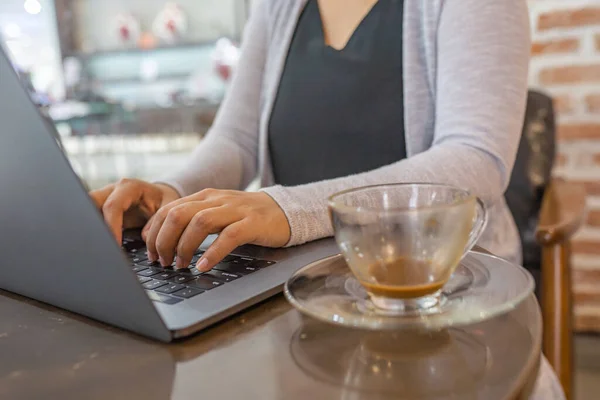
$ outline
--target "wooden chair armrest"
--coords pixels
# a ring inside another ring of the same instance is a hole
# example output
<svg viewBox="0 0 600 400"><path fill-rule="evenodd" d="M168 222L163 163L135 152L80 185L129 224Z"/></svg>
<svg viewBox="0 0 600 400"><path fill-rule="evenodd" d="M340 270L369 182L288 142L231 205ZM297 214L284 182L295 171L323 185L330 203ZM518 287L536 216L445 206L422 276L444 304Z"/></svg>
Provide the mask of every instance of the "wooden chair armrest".
<svg viewBox="0 0 600 400"><path fill-rule="evenodd" d="M542 245L548 245L569 240L578 229L582 226L586 213L586 191L584 186L580 184L559 179L553 179L545 192L539 217L539 223L536 233L536 239Z"/></svg>
<svg viewBox="0 0 600 400"><path fill-rule="evenodd" d="M586 192L583 185L558 179L553 179L545 192L539 217L539 223L536 233L536 238L542 247L541 284L541 307L544 326L543 331L543 351L558 376L565 391L567 399L571 399L573 394L572 305L570 253L570 239L583 223L586 213Z"/></svg>

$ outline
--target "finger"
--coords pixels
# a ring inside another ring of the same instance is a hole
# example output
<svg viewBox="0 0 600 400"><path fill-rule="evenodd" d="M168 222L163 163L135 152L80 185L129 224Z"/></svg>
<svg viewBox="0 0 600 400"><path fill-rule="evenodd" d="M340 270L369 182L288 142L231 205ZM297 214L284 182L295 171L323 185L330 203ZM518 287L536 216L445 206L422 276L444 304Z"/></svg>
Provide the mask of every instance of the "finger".
<svg viewBox="0 0 600 400"><path fill-rule="evenodd" d="M177 245L182 234L192 219L198 211L201 211L203 206L201 202L190 202L176 206L170 209L157 235L155 242L155 248L161 264L165 266L171 265L174 259Z"/></svg>
<svg viewBox="0 0 600 400"><path fill-rule="evenodd" d="M197 269L203 272L210 270L213 267L236 248L248 242L252 236L252 229L250 224L246 223L246 219L230 225L225 228L202 256L197 264Z"/></svg>
<svg viewBox="0 0 600 400"><path fill-rule="evenodd" d="M198 203L198 207L196 213L202 209L212 207L212 202L196 202L190 201L190 197L185 201L180 201L181 199L173 202L159 209L155 215L147 231L146 238L146 242L148 253L148 257L150 261L157 261L159 258L159 254L156 243L157 243L158 236L167 217L171 210L182 205L193 203Z"/></svg>
<svg viewBox="0 0 600 400"><path fill-rule="evenodd" d="M232 211L230 207L221 206L221 207L212 208L196 213L184 231L179 240L177 248L177 253L176 268L184 268L189 266L195 252L209 234L221 232L224 228L241 220L242 216Z"/></svg>
<svg viewBox="0 0 600 400"><path fill-rule="evenodd" d="M142 192L136 184L120 184L115 186L115 187L102 206L102 210L105 220L119 244L121 243L122 239L123 215L133 204L137 202Z"/></svg>
<svg viewBox="0 0 600 400"><path fill-rule="evenodd" d="M114 189L115 185L111 184L103 188L89 192L90 197L95 204L97 208L101 210L106 200Z"/></svg>
<svg viewBox="0 0 600 400"><path fill-rule="evenodd" d="M153 262L157 261L158 257L156 247L156 239L163 223L170 209L168 207L164 207L159 209L152 219L148 222L149 226L146 232L146 239L147 255L149 260Z"/></svg>
<svg viewBox="0 0 600 400"><path fill-rule="evenodd" d="M147 234L151 226L152 222L154 218L154 214L152 217L150 217L144 226L141 232L142 239L145 243L147 240Z"/></svg>

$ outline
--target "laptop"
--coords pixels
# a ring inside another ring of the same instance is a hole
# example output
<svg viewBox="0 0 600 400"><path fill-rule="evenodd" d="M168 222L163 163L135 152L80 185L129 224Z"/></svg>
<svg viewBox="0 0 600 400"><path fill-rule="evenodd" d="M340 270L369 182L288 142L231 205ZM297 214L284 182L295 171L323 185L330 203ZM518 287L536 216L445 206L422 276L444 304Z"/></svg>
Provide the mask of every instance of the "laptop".
<svg viewBox="0 0 600 400"><path fill-rule="evenodd" d="M237 249L212 271L200 275L193 269L178 271L153 265L145 258L145 246L137 234L126 233L122 247L117 244L58 144L51 125L46 123L18 78L5 51L0 48L0 288L152 338L167 342L193 334L229 316L280 292L286 280L300 267L338 252L334 240L326 239L289 249L269 249L246 245ZM214 235L207 239L197 251L197 257L215 239Z"/></svg>

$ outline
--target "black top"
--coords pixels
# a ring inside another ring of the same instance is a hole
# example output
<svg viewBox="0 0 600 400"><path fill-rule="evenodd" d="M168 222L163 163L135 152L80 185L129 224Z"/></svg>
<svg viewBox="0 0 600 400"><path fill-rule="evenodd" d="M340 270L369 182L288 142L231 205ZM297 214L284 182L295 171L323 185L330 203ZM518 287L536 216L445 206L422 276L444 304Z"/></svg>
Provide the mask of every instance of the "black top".
<svg viewBox="0 0 600 400"><path fill-rule="evenodd" d="M299 19L289 50L272 111L269 127L269 149L276 184L289 186L296 185L363 172L406 158L403 110L402 56L402 0L379 0L361 22L344 49L338 51L324 44L324 36L319 8L316 0L309 0Z"/></svg>

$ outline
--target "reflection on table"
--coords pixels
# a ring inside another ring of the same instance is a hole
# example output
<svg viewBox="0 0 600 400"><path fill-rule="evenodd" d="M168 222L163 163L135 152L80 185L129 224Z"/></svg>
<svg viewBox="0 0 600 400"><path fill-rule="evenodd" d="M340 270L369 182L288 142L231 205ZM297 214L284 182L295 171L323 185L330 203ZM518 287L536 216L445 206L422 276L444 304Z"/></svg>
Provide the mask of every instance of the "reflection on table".
<svg viewBox="0 0 600 400"><path fill-rule="evenodd" d="M169 345L159 344L17 296L3 293L0 297L0 343L3 359L0 369L0 398L74 398L96 399L119 398L170 399L214 398L231 399L438 399L511 399L529 393L537 375L541 343L541 320L538 305L533 296L509 313L476 325L429 334L418 333L388 334L350 330L332 326L303 317L279 295L187 340Z"/></svg>

